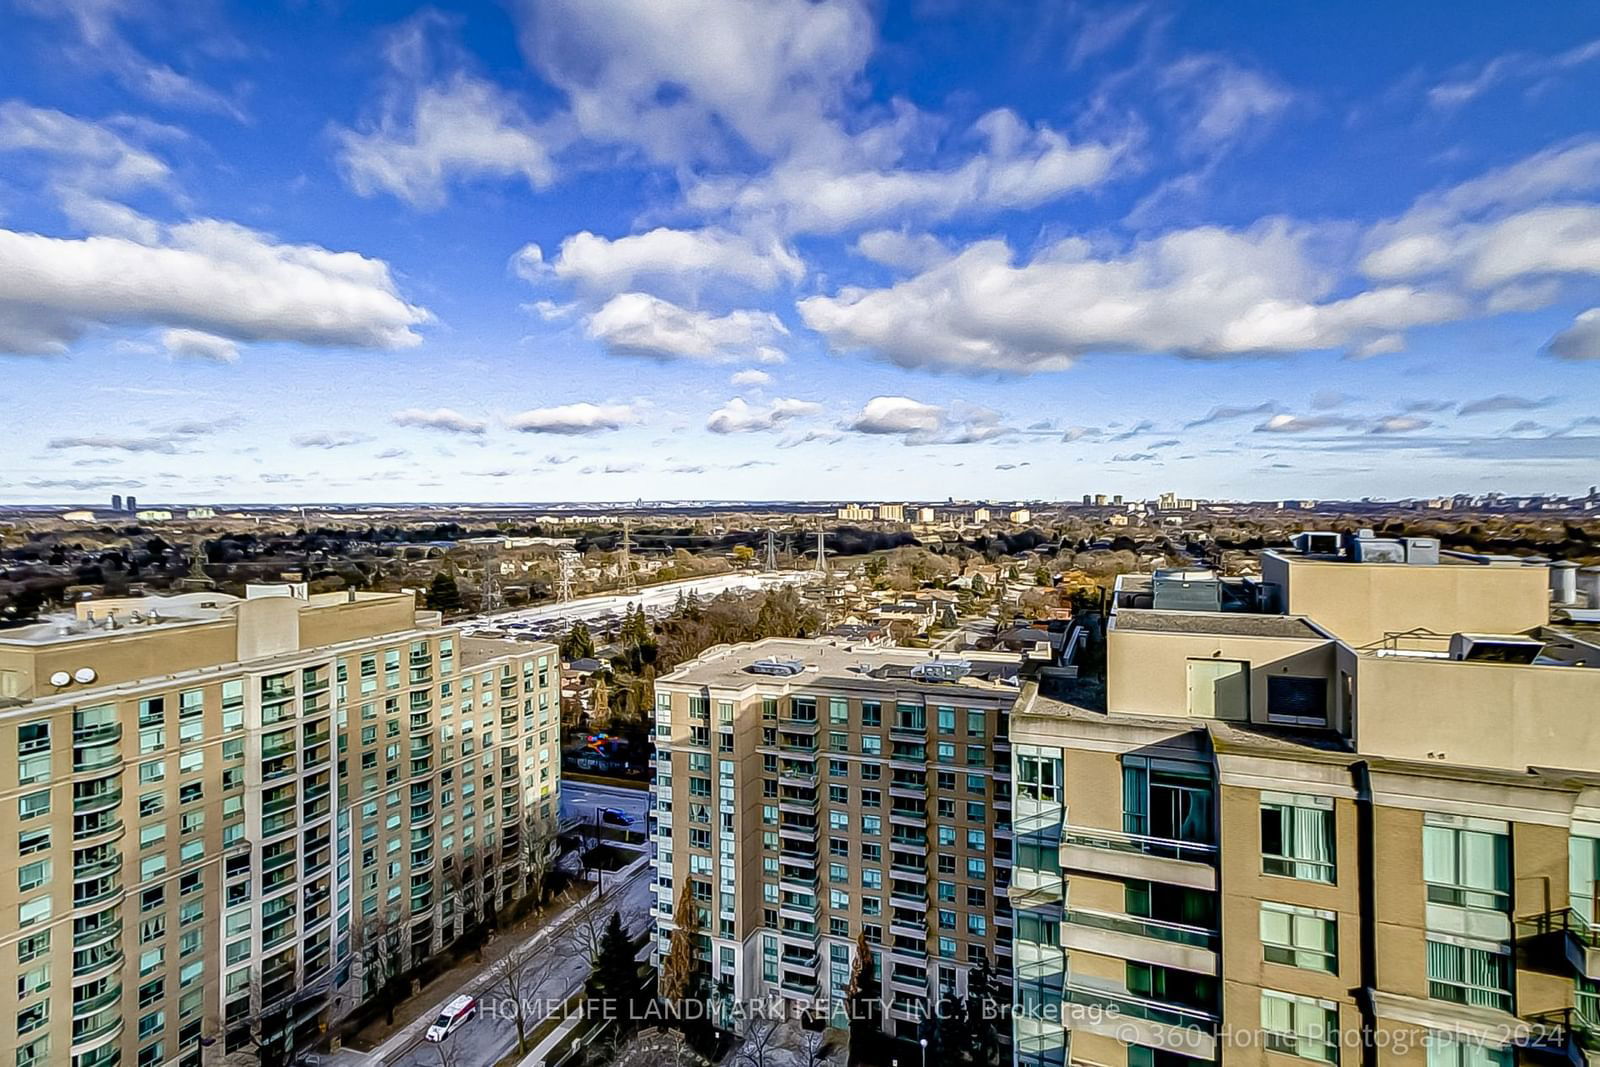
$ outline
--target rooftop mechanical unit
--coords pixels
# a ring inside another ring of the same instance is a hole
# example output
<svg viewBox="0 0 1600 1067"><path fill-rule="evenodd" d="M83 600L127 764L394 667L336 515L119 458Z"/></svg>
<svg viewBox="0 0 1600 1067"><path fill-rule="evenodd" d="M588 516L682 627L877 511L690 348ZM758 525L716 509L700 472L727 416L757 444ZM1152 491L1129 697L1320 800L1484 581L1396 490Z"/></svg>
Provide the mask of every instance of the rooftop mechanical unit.
<svg viewBox="0 0 1600 1067"><path fill-rule="evenodd" d="M1521 664L1532 664L1546 647L1544 641L1522 635L1505 635L1474 633L1456 633L1451 636L1450 655L1451 660L1498 663Z"/></svg>
<svg viewBox="0 0 1600 1067"><path fill-rule="evenodd" d="M913 665L910 670L910 676L917 680L935 682L947 682L956 681L968 675L973 668L969 660L934 660Z"/></svg>
<svg viewBox="0 0 1600 1067"><path fill-rule="evenodd" d="M1214 572L1201 570L1157 570L1152 578L1153 609L1161 611L1220 611L1222 604L1222 584Z"/></svg>
<svg viewBox="0 0 1600 1067"><path fill-rule="evenodd" d="M1328 531L1304 531L1294 536L1292 543L1296 550L1305 555L1320 555L1337 556L1341 554L1342 540L1340 533Z"/></svg>
<svg viewBox="0 0 1600 1067"><path fill-rule="evenodd" d="M791 677L802 673L805 668L804 661L792 659L766 658L752 663L745 669L750 673L783 677Z"/></svg>

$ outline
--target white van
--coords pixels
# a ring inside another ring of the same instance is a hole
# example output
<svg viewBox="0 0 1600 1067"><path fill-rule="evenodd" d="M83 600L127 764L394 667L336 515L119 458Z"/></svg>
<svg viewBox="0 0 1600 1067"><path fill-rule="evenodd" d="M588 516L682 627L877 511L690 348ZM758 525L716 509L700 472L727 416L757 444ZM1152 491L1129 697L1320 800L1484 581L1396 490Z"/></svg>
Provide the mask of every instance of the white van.
<svg viewBox="0 0 1600 1067"><path fill-rule="evenodd" d="M425 1036L427 1041L434 1042L443 1041L476 1015L478 1008L477 1000L469 996L461 995L454 998L444 1007L439 1015L429 1027Z"/></svg>

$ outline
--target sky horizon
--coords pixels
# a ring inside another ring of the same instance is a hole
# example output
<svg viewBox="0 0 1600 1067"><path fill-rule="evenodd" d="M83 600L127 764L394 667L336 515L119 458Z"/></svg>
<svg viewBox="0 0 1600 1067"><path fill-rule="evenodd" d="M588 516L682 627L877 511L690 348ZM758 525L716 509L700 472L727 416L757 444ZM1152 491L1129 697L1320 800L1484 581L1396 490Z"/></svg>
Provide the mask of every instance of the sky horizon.
<svg viewBox="0 0 1600 1067"><path fill-rule="evenodd" d="M152 0L0 0L11 61L0 77L0 379L5 385L0 503L104 505L115 492L149 503L918 499L1073 500L1094 492L1265 500L1584 492L1600 475L1600 7L1582 3L1269 7L1174 2L965 4L955 0L516 0L426 5L377 2L159 5Z"/></svg>

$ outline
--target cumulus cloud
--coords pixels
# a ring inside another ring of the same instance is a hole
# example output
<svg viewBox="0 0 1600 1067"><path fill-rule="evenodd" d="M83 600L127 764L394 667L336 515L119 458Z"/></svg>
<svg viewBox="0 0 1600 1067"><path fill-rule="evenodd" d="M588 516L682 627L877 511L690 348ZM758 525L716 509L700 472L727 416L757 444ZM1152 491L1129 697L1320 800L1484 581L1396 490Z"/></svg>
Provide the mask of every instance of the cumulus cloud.
<svg viewBox="0 0 1600 1067"><path fill-rule="evenodd" d="M480 435L487 431L487 422L475 419L449 408L440 407L432 410L409 408L394 412L390 418L396 425L433 429L459 434Z"/></svg>
<svg viewBox="0 0 1600 1067"><path fill-rule="evenodd" d="M1465 416L1488 413L1536 410L1550 405L1555 399L1550 397L1537 399L1508 394L1498 394L1464 403L1458 408L1458 414Z"/></svg>
<svg viewBox="0 0 1600 1067"><path fill-rule="evenodd" d="M753 354L762 362L782 362L782 355L771 343L788 332L779 319L770 312L738 309L722 316L690 309L642 292L626 292L613 297L587 319L586 335L602 344L614 354L664 360L687 360L725 362Z"/></svg>
<svg viewBox="0 0 1600 1067"><path fill-rule="evenodd" d="M740 218L775 225L789 232L837 233L887 219L913 217L932 222L965 213L1028 209L1101 184L1109 178L1122 149L1102 143L1075 143L1047 125L1030 126L1009 109L999 109L979 118L971 133L985 145L957 166L920 168L907 164L899 150L885 153L885 144L906 136L906 122L847 138L835 138L829 152L804 154L781 161L759 177L710 177L688 188L688 205L703 212L726 212ZM876 251L890 251L880 237Z"/></svg>
<svg viewBox="0 0 1600 1067"><path fill-rule="evenodd" d="M1547 347L1550 353L1559 358L1571 360L1600 360L1600 308L1593 308L1579 314L1571 325L1552 338Z"/></svg>
<svg viewBox="0 0 1600 1067"><path fill-rule="evenodd" d="M219 220L199 220L163 228L161 241L150 243L112 236L65 239L0 229L0 353L60 354L93 326L151 324L194 330L235 341L287 341L310 345L369 348L403 348L421 343L415 328L431 320L428 312L402 299L385 262L351 252L333 252L318 246L280 244L265 234Z"/></svg>
<svg viewBox="0 0 1600 1067"><path fill-rule="evenodd" d="M861 434L901 437L907 445L978 443L1015 433L1015 428L1003 424L999 413L982 406L960 403L946 407L924 403L905 396L878 396L870 399L858 413L844 423L842 428Z"/></svg>
<svg viewBox="0 0 1600 1067"><path fill-rule="evenodd" d="M854 244L855 251L867 259L885 266L908 270L924 269L949 257L952 253L942 241L933 235L924 233L915 234L900 230L874 230L861 235Z"/></svg>
<svg viewBox="0 0 1600 1067"><path fill-rule="evenodd" d="M751 405L742 398L734 397L708 416L706 428L713 433L722 434L755 432L776 430L793 419L814 416L822 412L822 405L797 399L780 397L765 405Z"/></svg>
<svg viewBox="0 0 1600 1067"><path fill-rule="evenodd" d="M445 202L450 182L486 178L520 178L536 190L550 185L556 174L553 152L569 138L560 119L536 123L508 91L464 69L460 55L435 41L444 17L426 12L411 19L393 34L385 49L390 71L379 114L359 129L336 128L339 162L350 187L363 196L387 192L420 208L437 208Z"/></svg>
<svg viewBox="0 0 1600 1067"><path fill-rule="evenodd" d="M757 388L771 384L772 376L767 372L756 369L746 369L734 373L730 378L730 384L736 387L745 388Z"/></svg>
<svg viewBox="0 0 1600 1067"><path fill-rule="evenodd" d="M342 449L365 443L373 439L369 435L354 431L328 431L293 435L289 442L297 448L328 450Z"/></svg>
<svg viewBox="0 0 1600 1067"><path fill-rule="evenodd" d="M1268 221L1243 232L1210 227L1176 231L1136 244L1122 254L1095 254L1083 240L1068 238L1042 250L1022 265L1002 240L978 241L949 261L884 289L849 288L798 302L802 320L838 350L867 352L902 366L1021 373L1062 370L1088 352L1168 352L1196 358L1223 358L1345 346L1371 335L1451 319L1460 313L1460 302L1450 295L1406 286L1384 287L1330 299L1328 278L1306 256L1307 235L1281 221Z"/></svg>
<svg viewBox="0 0 1600 1067"><path fill-rule="evenodd" d="M596 404L585 402L531 409L509 417L505 422L509 428L520 432L565 435L585 435L618 430L641 421L641 414L636 404Z"/></svg>
<svg viewBox="0 0 1600 1067"><path fill-rule="evenodd" d="M1229 421L1253 415L1268 414L1277 410L1278 406L1274 402L1268 401L1260 404L1247 406L1229 405L1215 406L1205 415L1186 423L1185 428L1193 428L1219 422Z"/></svg>
<svg viewBox="0 0 1600 1067"><path fill-rule="evenodd" d="M229 339L192 329L168 329L161 334L161 343L167 353L174 358L195 359L217 363L230 364L239 361L239 352L237 344Z"/></svg>
<svg viewBox="0 0 1600 1067"><path fill-rule="evenodd" d="M676 292L696 292L707 278L729 279L763 291L801 280L806 268L797 254L776 240L759 240L714 227L692 230L662 228L613 240L584 231L563 239L555 259L546 264L537 245L526 246L514 259L514 269L529 282L552 276L592 295L607 296L635 289L665 286Z"/></svg>

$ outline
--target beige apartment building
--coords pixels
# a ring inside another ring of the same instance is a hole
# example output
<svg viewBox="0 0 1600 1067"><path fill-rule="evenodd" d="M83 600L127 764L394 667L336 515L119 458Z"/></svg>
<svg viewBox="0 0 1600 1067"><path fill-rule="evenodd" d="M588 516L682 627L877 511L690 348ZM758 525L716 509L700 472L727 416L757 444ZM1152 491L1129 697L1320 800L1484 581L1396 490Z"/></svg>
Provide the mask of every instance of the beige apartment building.
<svg viewBox="0 0 1600 1067"><path fill-rule="evenodd" d="M1011 866L1009 714L1017 693L1017 656L975 655L961 659L904 649L863 648L832 640L770 640L712 649L656 681L657 948L663 959L670 945L676 900L686 891L697 904L703 939L698 951L722 1002L777 996L824 1011L839 1003L848 984L857 939L865 932L882 985L886 1029L914 1036L923 1013L946 992L964 995L970 970L984 959L1002 981L1010 974L1011 916L1005 894Z"/></svg>
<svg viewBox="0 0 1600 1067"><path fill-rule="evenodd" d="M520 892L521 848L556 813L559 761L556 653L552 646L464 638L406 595L363 593L306 595L303 585L252 586L244 599L214 592L80 603L74 613L0 633L0 742L17 755L0 773L7 839L0 851L0 975L17 990L13 1027L0 1028L0 1062L25 1067L220 1063L294 1037L308 1041L362 1000L364 972L411 965L461 933L471 914Z"/></svg>
<svg viewBox="0 0 1600 1067"><path fill-rule="evenodd" d="M1552 624L1548 567L1515 559L1438 553L1437 544L1312 535L1296 550L1263 552L1260 579L1222 580L1202 571L1123 577L1107 633L1105 690L1069 682L1052 695L1027 685L1013 714L1016 856L1010 897L1016 910L1015 1049L1019 1064L1335 1063L1453 1066L1586 1061L1600 1045L1600 944L1595 903L1600 817L1600 626L1566 617Z"/></svg>

